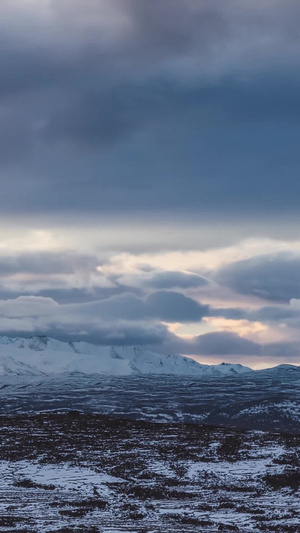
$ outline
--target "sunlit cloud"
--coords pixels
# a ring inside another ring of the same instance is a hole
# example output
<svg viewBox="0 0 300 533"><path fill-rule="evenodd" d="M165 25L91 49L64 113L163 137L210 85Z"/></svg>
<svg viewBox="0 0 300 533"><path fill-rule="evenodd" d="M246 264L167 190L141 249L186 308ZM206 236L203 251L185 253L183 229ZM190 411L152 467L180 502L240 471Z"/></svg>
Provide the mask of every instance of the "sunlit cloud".
<svg viewBox="0 0 300 533"><path fill-rule="evenodd" d="M207 317L203 319L208 325L210 331L215 330L221 330L226 331L233 332L241 336L254 340L257 336L259 334L268 330L268 326L259 322L250 322L246 320L232 320L219 317Z"/></svg>

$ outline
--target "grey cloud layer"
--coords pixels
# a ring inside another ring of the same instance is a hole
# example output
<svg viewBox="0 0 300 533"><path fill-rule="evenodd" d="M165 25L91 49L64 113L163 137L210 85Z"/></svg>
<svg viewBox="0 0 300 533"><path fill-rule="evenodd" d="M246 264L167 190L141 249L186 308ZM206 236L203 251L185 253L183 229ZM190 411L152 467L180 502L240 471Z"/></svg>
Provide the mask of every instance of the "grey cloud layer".
<svg viewBox="0 0 300 533"><path fill-rule="evenodd" d="M202 335L195 338L192 343L200 354L211 355L262 355L262 348L259 344L229 332L214 332Z"/></svg>
<svg viewBox="0 0 300 533"><path fill-rule="evenodd" d="M165 316L170 320L182 319L183 309L174 311L170 316L169 303L176 305L185 301L183 296L181 300L176 293L170 293L171 301L167 297L162 306L162 300L167 294L154 293L154 298L149 298L143 301L136 298L131 295L126 295L101 302L76 305L66 305L60 306L53 300L41 297L20 297L15 300L0 301L0 333L12 336L27 336L33 334L46 334L66 341L83 340L98 344L109 345L113 344L122 345L141 345L168 353L172 352L206 356L221 356L225 358L233 356L265 356L277 358L297 358L299 351L299 343L292 342L267 344L262 345L230 332L218 331L193 337L189 340L185 340L169 332L166 326L156 321ZM203 308L200 314L198 308L198 320L208 311Z"/></svg>
<svg viewBox="0 0 300 533"><path fill-rule="evenodd" d="M74 320L79 323L80 319L97 321L130 320L138 321L149 320L161 320L165 322L197 322L208 315L209 307L201 304L192 299L187 297L180 293L169 291L157 291L150 294L143 299L133 294L127 293L101 300L78 304L66 304L61 306L52 299L39 296L24 296L14 299L0 301L0 316L4 317L20 319L24 317L40 316L52 317L56 320Z"/></svg>
<svg viewBox="0 0 300 533"><path fill-rule="evenodd" d="M297 331L300 321L300 309L296 300L291 306L286 304L286 279L290 280L287 288L295 297L297 293L297 268L299 260L296 255L276 254L270 257L262 256L229 265L217 271L215 277L219 283L228 283L228 271L238 285L230 287L239 291L241 280L246 283L246 292L253 286L266 289L261 295L262 301L266 299L266 290L270 299L275 299L271 289L284 297L279 303L254 309L247 306L239 307L216 307L199 303L196 299L196 294L209 295L209 291L217 289L208 279L191 272L157 270L148 265L142 265L136 272L136 278L131 274L131 287L120 283L118 274L109 274L106 280L108 286L97 286L98 276L103 280L96 267L102 261L97 257L68 252L36 253L1 256L0 263L0 280L2 287L0 304L0 334L16 335L45 334L67 340L82 339L101 344L136 344L158 349L165 352L174 352L211 357L254 356L294 360L299 352L299 344L295 341L258 343L229 331L216 331L184 339L170 332L165 323L199 323L204 319L222 318L237 321L260 322L267 325L282 324ZM15 276L21 285L24 296L16 298L17 292L8 289ZM32 275L36 285L35 297L31 295L27 277ZM47 288L39 287L40 280L48 280ZM186 292L195 296L187 296Z"/></svg>
<svg viewBox="0 0 300 533"><path fill-rule="evenodd" d="M154 270L148 274L146 271L146 275L137 277L137 281L140 277L141 281L141 285L146 288L159 289L172 289L176 288L185 289L194 289L207 286L209 285L209 280L206 278L197 274L191 272L171 271L158 271Z"/></svg>
<svg viewBox="0 0 300 533"><path fill-rule="evenodd" d="M94 271L99 264L99 260L96 257L69 252L63 251L65 252L38 252L18 254L7 256L0 256L0 276L10 276L16 273L45 274L69 274L80 271Z"/></svg>
<svg viewBox="0 0 300 533"><path fill-rule="evenodd" d="M20 294L48 297L62 304L85 304L86 309L90 304L102 317L127 319L154 318L172 322L197 322L203 317L222 317L232 320L243 320L267 322L290 322L299 317L299 309L287 305L291 299L297 299L300 295L300 260L298 254L283 253L255 256L247 260L231 263L210 273L211 279L192 272L182 271L167 271L156 269L148 265L141 265L134 274L127 275L121 268L119 272L105 273L106 260L98 256L80 254L70 251L58 252L31 252L0 256L0 297L12 299ZM262 302L268 300L273 301L276 305L262 305L253 311L245 305L241 307L222 307L203 305L198 302L199 297L209 297L210 293L218 294L227 286L235 293L258 297ZM104 271L98 271L98 265L104 265Z"/></svg>
<svg viewBox="0 0 300 533"><path fill-rule="evenodd" d="M208 356L218 356L228 360L232 357L237 356L241 359L253 356L270 359L274 358L274 364L278 364L278 360L285 361L285 360L298 362L299 358L300 347L299 342L281 342L260 344L260 343L251 341L245 338L233 333L221 331L204 334L193 338L189 341L182 341L179 339L168 339L167 344L171 345L175 350L186 354Z"/></svg>
<svg viewBox="0 0 300 533"><path fill-rule="evenodd" d="M300 298L300 259L299 255L285 253L254 257L243 261L236 262L222 268L216 273L215 278L221 285L227 286L239 293L257 296L263 299L287 302L293 298Z"/></svg>
<svg viewBox="0 0 300 533"><path fill-rule="evenodd" d="M246 3L233 0L227 2L211 1L149 0L54 1L47 3L2 2L0 9L2 44L0 54L0 164L5 169L0 204L2 211L18 212L71 211L76 213L144 210L152 211L177 210L203 212L271 211L281 208L296 210L299 167L297 133L299 117L298 109L300 40L298 30L300 11L298 2L276 0Z"/></svg>

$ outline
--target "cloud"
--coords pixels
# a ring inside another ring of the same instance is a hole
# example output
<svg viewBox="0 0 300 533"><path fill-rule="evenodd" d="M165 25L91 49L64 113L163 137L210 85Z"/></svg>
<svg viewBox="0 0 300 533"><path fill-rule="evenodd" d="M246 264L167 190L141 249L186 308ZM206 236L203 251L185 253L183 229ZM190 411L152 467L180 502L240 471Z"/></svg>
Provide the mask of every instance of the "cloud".
<svg viewBox="0 0 300 533"><path fill-rule="evenodd" d="M43 251L18 252L17 250L13 253L3 250L0 254L0 294L10 297L21 295L36 295L55 296L57 291L61 291L60 299L64 297L63 291L67 291L65 297L74 289L78 297L81 290L82 297L90 293L90 299L95 299L95 293L101 293L100 289L116 289L112 292L123 292L120 284L114 282L107 276L102 275L97 269L102 260L95 255L76 252L66 249Z"/></svg>
<svg viewBox="0 0 300 533"><path fill-rule="evenodd" d="M135 265L127 266L130 270L126 273L126 264L118 264L114 265L112 260L112 262L105 265L99 268L99 271L105 273L111 273L111 276L119 282L132 287L139 287L144 290L157 289L165 290L174 289L194 289L208 287L210 284L209 280L203 276L192 272L168 270L161 270L147 264L143 265Z"/></svg>
<svg viewBox="0 0 300 533"><path fill-rule="evenodd" d="M186 289L204 287L208 285L208 280L204 277L194 273L177 271L165 271L163 272L155 272L151 275L146 283L147 286L157 289L170 289L177 288Z"/></svg>
<svg viewBox="0 0 300 533"><path fill-rule="evenodd" d="M229 287L238 293L242 294L255 296L264 299L285 302L287 302L293 298L300 298L300 259L299 255L288 253L279 253L279 254L259 256L245 260L232 263L218 270L214 277L219 284Z"/></svg>
<svg viewBox="0 0 300 533"><path fill-rule="evenodd" d="M0 300L0 316L6 318L16 318L16 319L28 317L34 318L40 316L49 316L54 315L59 310L59 306L55 301L50 298L46 298L37 296L21 296L15 299L5 300Z"/></svg>
<svg viewBox="0 0 300 533"><path fill-rule="evenodd" d="M287 306L281 305L282 306L274 307L270 306L266 307L261 307L263 308L250 312L246 313L247 319L250 320L258 321L266 323L267 322L284 322L290 324L293 319L300 315L300 310L298 311L291 306Z"/></svg>
<svg viewBox="0 0 300 533"><path fill-rule="evenodd" d="M133 287L127 287L120 284L113 286L94 286L79 288L74 287L66 288L51 288L40 290L39 289L38 294L43 297L48 297L53 299L60 304L79 304L102 300L106 300L112 297L125 293L129 291L133 294L139 295L141 291ZM11 298L18 296L7 291L5 294L0 291L0 298Z"/></svg>
<svg viewBox="0 0 300 533"><path fill-rule="evenodd" d="M90 272L96 269L99 264L99 258L68 251L52 252L47 252L39 252L23 253L11 255L4 255L0 256L0 276L11 276L15 274L41 274L46 275L69 274L82 271Z"/></svg>
<svg viewBox="0 0 300 533"><path fill-rule="evenodd" d="M182 298L183 294L160 291L143 299L133 295L126 294L112 297L102 301L74 304L60 305L52 299L38 296L24 296L13 299L0 301L0 334L11 336L46 335L66 341L82 340L96 344L111 345L137 345L167 353L177 353L195 355L206 357L218 357L228 360L232 357L248 358L255 357L280 360L284 361L297 359L300 349L300 343L285 341L261 344L227 331L217 331L196 336L189 339L180 337L169 331L166 325L159 320L178 321L184 322L190 312L189 320L198 320L208 311L204 307L196 308ZM170 311L170 305L178 306L179 302L184 306L179 309L179 317L176 310Z"/></svg>
<svg viewBox="0 0 300 533"><path fill-rule="evenodd" d="M217 84L210 80L197 80L192 84L184 84L179 80L170 80L162 75L148 77L144 80L124 82L112 87L100 88L95 92L92 87L70 101L70 105L66 105L64 111L60 110L53 114L45 129L46 137L54 141L66 140L69 142L82 143L92 147L113 145L123 140L127 141L136 131L175 122L180 119L192 132L196 123L201 131L224 125L224 121L237 127L242 123L252 126L259 123L287 120L294 123L300 85L300 79L290 74L282 76L279 81L274 73L256 76L247 83L236 79L220 80Z"/></svg>
<svg viewBox="0 0 300 533"><path fill-rule="evenodd" d="M243 338L233 333L220 331L218 332L208 333L197 337L193 339L191 349L195 349L202 355L259 355L262 353L262 349L260 345L245 338Z"/></svg>
<svg viewBox="0 0 300 533"><path fill-rule="evenodd" d="M14 336L29 334L44 334L65 340L79 339L101 344L136 344L140 345L153 344L161 344L171 336L166 326L154 320L147 320L142 316L136 317L132 308L127 317L124 309L119 301L119 307L110 305L110 300L105 301L102 307L100 302L84 304L60 305L52 299L38 296L20 296L19 298L0 301L0 334ZM104 309L107 302L108 310ZM131 300L127 298L127 305ZM124 310L124 317L121 315Z"/></svg>
<svg viewBox="0 0 300 533"><path fill-rule="evenodd" d="M143 344L150 343L147 332L160 331L167 335L167 327L159 322L173 322L200 321L207 312L207 306L202 306L195 301L180 294L182 293L158 291L144 298L140 298L133 294L123 294L102 300L60 305L52 299L40 296L21 296L14 299L0 300L0 331L5 332L9 331L40 332L60 332L60 336L64 334L69 338L81 332L90 338L100 332L107 331L106 336L110 331L145 331L145 337Z"/></svg>
<svg viewBox="0 0 300 533"><path fill-rule="evenodd" d="M180 293L168 291L157 291L146 297L146 305L152 315L166 322L196 322L201 320L208 312L208 306L200 304L191 298L189 298Z"/></svg>
<svg viewBox="0 0 300 533"><path fill-rule="evenodd" d="M196 336L188 340L184 340L174 336L167 339L165 344L162 345L161 350L165 352L170 351L183 354L197 356L202 357L206 361L210 358L228 361L237 360L251 365L252 357L256 362L263 361L267 361L266 366L270 366L270 362L274 361L274 365L285 362L295 361L295 365L299 362L300 346L299 342L292 342L288 340L283 342L263 343L255 342L231 332L221 331L214 332Z"/></svg>
<svg viewBox="0 0 300 533"><path fill-rule="evenodd" d="M201 305L196 301L180 293L172 291L156 291L143 298L130 293L118 295L109 299L83 304L79 306L69 307L70 311L77 313L87 313L108 320L116 319L137 320L161 320L165 322L198 322L208 314L209 307L206 305Z"/></svg>
<svg viewBox="0 0 300 533"><path fill-rule="evenodd" d="M296 132L298 127L299 57L293 52L300 46L296 22L300 7L296 1L280 2L251 2L251 6L232 0L225 3L188 0L126 0L26 2L16 1L0 3L1 44L0 61L0 164L5 169L0 206L2 212L57 212L90 213L147 210L151 212L173 210L175 218L179 207L184 212L242 212L247 206L256 211L297 210L298 149ZM281 188L284 173L286 188Z"/></svg>
<svg viewBox="0 0 300 533"><path fill-rule="evenodd" d="M147 324L109 323L98 324L96 325L81 324L81 326L53 324L49 324L46 326L43 324L4 319L0 319L0 334L12 337L27 337L33 335L45 335L66 342L82 341L100 345L143 346L159 347L169 340L170 335L166 327L158 324Z"/></svg>
<svg viewBox="0 0 300 533"><path fill-rule="evenodd" d="M222 317L231 320L245 320L253 322L269 323L276 322L283 322L291 325L293 320L294 319L300 316L300 309L293 305L284 305L282 304L275 306L266 306L256 309L244 308L218 308L210 307L209 316L214 317Z"/></svg>
<svg viewBox="0 0 300 533"><path fill-rule="evenodd" d="M292 342L286 341L288 342L269 343L263 347L264 353L267 356L269 356L275 359L284 360L295 360L299 365L300 346L300 342Z"/></svg>

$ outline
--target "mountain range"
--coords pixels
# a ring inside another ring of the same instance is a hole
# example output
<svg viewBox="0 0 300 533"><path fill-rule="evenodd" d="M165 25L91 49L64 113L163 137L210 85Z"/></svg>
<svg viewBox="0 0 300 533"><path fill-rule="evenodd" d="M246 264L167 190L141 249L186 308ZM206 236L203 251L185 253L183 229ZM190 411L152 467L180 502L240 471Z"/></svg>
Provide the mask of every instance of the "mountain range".
<svg viewBox="0 0 300 533"><path fill-rule="evenodd" d="M14 338L4 336L0 338L0 375L31 376L79 372L85 374L102 374L119 376L148 374L195 376L230 376L239 375L251 372L257 372L246 366L239 364L223 363L216 365L201 364L190 358L179 355L164 355L136 347L120 346L98 346L83 342L64 342L45 336L34 336L27 338ZM282 365L271 370L273 371L280 370L281 366L294 368L292 365Z"/></svg>

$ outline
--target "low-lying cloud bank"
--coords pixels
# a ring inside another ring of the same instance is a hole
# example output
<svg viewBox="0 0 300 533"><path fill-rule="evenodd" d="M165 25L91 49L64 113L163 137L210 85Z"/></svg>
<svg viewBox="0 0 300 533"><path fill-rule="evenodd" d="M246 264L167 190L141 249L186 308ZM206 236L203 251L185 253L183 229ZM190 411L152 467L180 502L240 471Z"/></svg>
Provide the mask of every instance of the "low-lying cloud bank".
<svg viewBox="0 0 300 533"><path fill-rule="evenodd" d="M297 298L300 281L300 252L287 253L283 249L269 255L263 254L251 256L252 242L247 253L244 243L240 253L251 254L249 258L237 261L229 259L236 257L238 248L221 250L216 269L208 268L208 262L216 254L216 250L200 256L199 264L195 263L195 251L191 255L191 264L186 263L186 268L166 269L158 266L158 255L148 255L148 262L143 262L143 256L113 255L104 250L102 254L79 254L71 250L35 251L9 253L2 250L0 258L0 334L11 336L45 334L64 340L79 339L101 344L140 345L165 352L181 353L208 358L253 357L270 360L297 361L300 350L300 306Z"/></svg>
<svg viewBox="0 0 300 533"><path fill-rule="evenodd" d="M171 331L169 327L171 322L193 321L199 323L205 316L214 314L210 306L203 306L179 293L161 291L152 294L144 299L130 294L126 294L94 302L75 304L59 304L52 299L38 296L25 296L10 300L0 300L0 331L2 335L15 336L46 335L68 341L80 340L103 345L139 345L167 353L180 353L188 355L200 355L208 358L216 355L225 360L233 356L246 357L256 356L279 359L298 360L300 349L300 342L257 342L230 331L215 331L194 336L182 337ZM300 309L296 308L293 312L300 322Z"/></svg>

